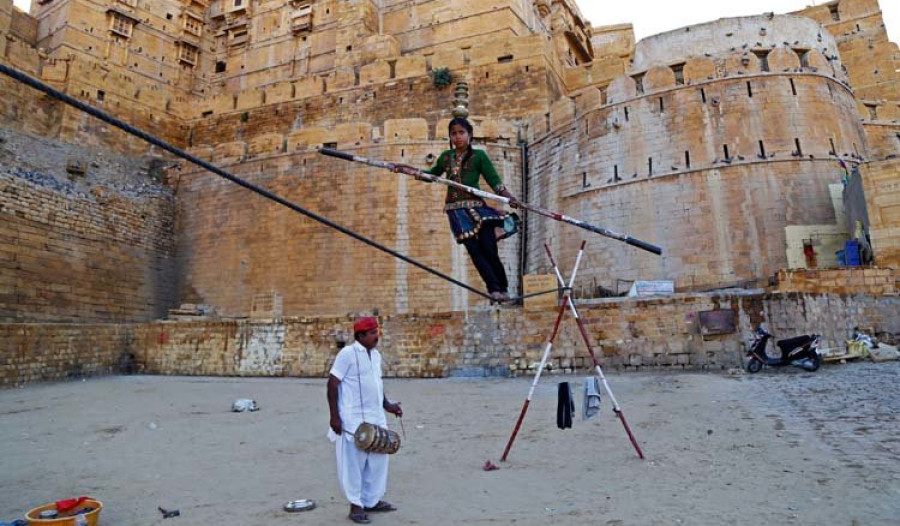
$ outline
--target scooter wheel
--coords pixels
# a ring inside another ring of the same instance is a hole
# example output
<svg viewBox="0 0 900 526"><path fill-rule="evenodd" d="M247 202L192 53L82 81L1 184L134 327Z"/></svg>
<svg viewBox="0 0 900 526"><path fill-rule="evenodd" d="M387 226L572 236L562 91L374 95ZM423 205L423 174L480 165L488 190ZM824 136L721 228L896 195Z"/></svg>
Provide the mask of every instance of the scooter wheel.
<svg viewBox="0 0 900 526"><path fill-rule="evenodd" d="M822 362L822 357L816 352L813 357L809 359L811 365L805 369L808 371L813 372L818 370Z"/></svg>
<svg viewBox="0 0 900 526"><path fill-rule="evenodd" d="M758 360L752 357L747 364L746 368L749 373L755 373L759 372L762 368L762 363Z"/></svg>

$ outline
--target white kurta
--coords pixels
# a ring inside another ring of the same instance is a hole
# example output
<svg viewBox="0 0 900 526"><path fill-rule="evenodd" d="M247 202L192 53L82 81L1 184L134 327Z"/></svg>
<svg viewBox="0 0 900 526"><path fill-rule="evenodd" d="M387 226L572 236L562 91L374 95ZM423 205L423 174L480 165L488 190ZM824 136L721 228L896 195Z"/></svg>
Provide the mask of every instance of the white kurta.
<svg viewBox="0 0 900 526"><path fill-rule="evenodd" d="M363 421L387 428L386 416L382 404L384 398L381 363L381 356L377 349L372 349L371 354L357 341L338 352L330 373L340 380L338 391L338 407L344 432L340 438L329 428L329 436L336 446L338 480L349 502L362 507L372 507L382 498L386 490L388 470L388 455L361 451L356 447L353 434Z"/></svg>

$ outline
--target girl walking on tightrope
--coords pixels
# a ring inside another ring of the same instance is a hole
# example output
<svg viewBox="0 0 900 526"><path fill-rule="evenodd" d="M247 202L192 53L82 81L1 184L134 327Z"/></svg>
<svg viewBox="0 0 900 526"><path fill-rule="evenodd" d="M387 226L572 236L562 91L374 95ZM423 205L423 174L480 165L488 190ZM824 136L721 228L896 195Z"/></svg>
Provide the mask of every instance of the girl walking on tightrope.
<svg viewBox="0 0 900 526"><path fill-rule="evenodd" d="M492 299L499 302L509 300L507 275L498 254L498 241L508 236L501 234L499 238L494 228L501 228L510 214L487 206L482 199L457 188L448 187L444 210L457 243L464 245L485 284ZM488 156L483 150L476 150L471 147L473 127L467 119L458 117L449 122L449 137L452 148L441 153L433 167L424 171L432 175L443 176L453 181L478 189L480 176L484 178L496 193L509 199L511 207L517 208L519 202L504 185ZM415 168L398 163L394 170L414 175Z"/></svg>

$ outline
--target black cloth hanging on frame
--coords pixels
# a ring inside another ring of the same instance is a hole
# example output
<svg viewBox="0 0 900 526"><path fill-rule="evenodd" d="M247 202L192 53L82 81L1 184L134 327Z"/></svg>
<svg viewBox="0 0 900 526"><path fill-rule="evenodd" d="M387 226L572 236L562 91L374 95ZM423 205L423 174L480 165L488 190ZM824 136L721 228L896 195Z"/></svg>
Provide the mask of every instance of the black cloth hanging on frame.
<svg viewBox="0 0 900 526"><path fill-rule="evenodd" d="M572 428L573 414L575 410L574 395L571 387L568 382L560 382L558 388L558 399L557 422L557 427L561 429Z"/></svg>

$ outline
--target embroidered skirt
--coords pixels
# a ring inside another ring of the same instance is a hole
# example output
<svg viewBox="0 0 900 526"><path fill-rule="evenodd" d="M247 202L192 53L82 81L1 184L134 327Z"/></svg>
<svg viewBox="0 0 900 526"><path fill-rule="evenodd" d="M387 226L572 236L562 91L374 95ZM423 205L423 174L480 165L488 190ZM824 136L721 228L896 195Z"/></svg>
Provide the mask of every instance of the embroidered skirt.
<svg viewBox="0 0 900 526"><path fill-rule="evenodd" d="M491 227L504 227L503 223L510 217L509 213L494 209L482 203L471 207L446 209L446 211L452 232L458 244L462 244L466 240L477 236L483 226Z"/></svg>

